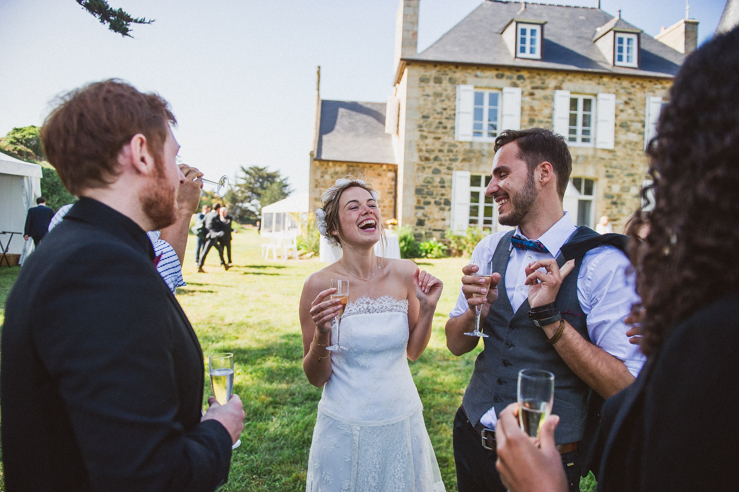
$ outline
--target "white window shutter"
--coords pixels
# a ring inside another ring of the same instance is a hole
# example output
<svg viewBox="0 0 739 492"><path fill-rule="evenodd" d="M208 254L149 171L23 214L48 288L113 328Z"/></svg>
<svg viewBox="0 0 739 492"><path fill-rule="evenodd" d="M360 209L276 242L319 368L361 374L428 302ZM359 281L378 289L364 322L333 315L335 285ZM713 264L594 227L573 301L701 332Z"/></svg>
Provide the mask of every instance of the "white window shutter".
<svg viewBox="0 0 739 492"><path fill-rule="evenodd" d="M567 141L569 132L569 115L570 95L570 91L560 90L554 90L553 113L553 132L558 134L564 137L565 141Z"/></svg>
<svg viewBox="0 0 739 492"><path fill-rule="evenodd" d="M394 96L389 96L387 102L386 110L385 133L389 134L394 135L398 133L399 108L399 99Z"/></svg>
<svg viewBox="0 0 739 492"><path fill-rule="evenodd" d="M520 130L521 126L521 88L507 87L503 89L502 113L500 130Z"/></svg>
<svg viewBox="0 0 739 492"><path fill-rule="evenodd" d="M470 171L453 171L452 194L451 221L450 227L453 232L457 234L464 234L469 225L470 195Z"/></svg>
<svg viewBox="0 0 739 492"><path fill-rule="evenodd" d="M645 132L645 139L644 148L646 148L650 140L656 136L656 129L662 105L662 97L647 97L646 103Z"/></svg>
<svg viewBox="0 0 739 492"><path fill-rule="evenodd" d="M614 94L600 93L597 97L597 104L596 138L595 147L603 149L614 149L615 145L615 106L616 98Z"/></svg>
<svg viewBox="0 0 739 492"><path fill-rule="evenodd" d="M474 86L470 85L457 85L456 104L455 135L455 141L472 141L474 97Z"/></svg>

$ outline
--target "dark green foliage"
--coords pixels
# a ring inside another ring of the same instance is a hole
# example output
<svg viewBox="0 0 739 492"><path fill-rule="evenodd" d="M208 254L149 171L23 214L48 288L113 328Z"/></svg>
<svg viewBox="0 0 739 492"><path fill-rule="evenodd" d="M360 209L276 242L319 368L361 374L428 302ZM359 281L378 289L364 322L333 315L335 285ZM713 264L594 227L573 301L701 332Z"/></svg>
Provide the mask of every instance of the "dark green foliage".
<svg viewBox="0 0 739 492"><path fill-rule="evenodd" d="M56 211L62 206L74 202L75 198L64 186L55 169L50 167L42 166L41 193L46 200L46 205Z"/></svg>
<svg viewBox="0 0 739 492"><path fill-rule="evenodd" d="M154 19L136 18L119 8L116 10L110 7L106 0L75 0L79 5L89 13L95 17L104 25L108 25L109 30L120 34L124 37L133 37L129 34L130 30L130 24L150 24L154 22Z"/></svg>
<svg viewBox="0 0 739 492"><path fill-rule="evenodd" d="M436 237L432 237L431 240L422 242L419 244L419 248L422 258L443 258L447 256L447 249L445 245L437 241Z"/></svg>
<svg viewBox="0 0 739 492"><path fill-rule="evenodd" d="M312 217L308 217L308 219L302 221L302 234L297 239L297 248L301 255L312 253L312 255L318 256L320 252L320 233L316 225L316 220Z"/></svg>
<svg viewBox="0 0 739 492"><path fill-rule="evenodd" d="M465 256L470 257L476 245L491 232L469 227L463 235L459 235L450 230L446 231L445 237L449 242L450 253L454 256Z"/></svg>
<svg viewBox="0 0 739 492"><path fill-rule="evenodd" d="M409 226L404 226L396 229L397 236L398 235L401 258L417 258L421 256L421 252L412 230Z"/></svg>
<svg viewBox="0 0 739 492"><path fill-rule="evenodd" d="M39 162L45 159L45 157L39 133L39 128L33 125L23 127L17 127L8 132L6 136L0 139L0 150L19 159L29 161Z"/></svg>
<svg viewBox="0 0 739 492"><path fill-rule="evenodd" d="M247 223L254 224L260 217L262 207L286 198L292 191L288 182L288 178L283 178L279 171L269 172L266 167L253 166L246 168L241 166L234 186L224 198L225 203L230 204L230 212L239 223Z"/></svg>

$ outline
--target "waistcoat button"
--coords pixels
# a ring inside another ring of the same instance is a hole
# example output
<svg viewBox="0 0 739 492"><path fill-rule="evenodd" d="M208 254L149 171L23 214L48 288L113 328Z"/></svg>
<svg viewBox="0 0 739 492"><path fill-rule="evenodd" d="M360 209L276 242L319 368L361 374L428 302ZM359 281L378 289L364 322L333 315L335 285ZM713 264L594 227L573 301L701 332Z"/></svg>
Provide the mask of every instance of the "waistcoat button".
<svg viewBox="0 0 739 492"><path fill-rule="evenodd" d="M504 359L502 362L502 364L504 367L508 367L512 365L513 364L509 361Z"/></svg>
<svg viewBox="0 0 739 492"><path fill-rule="evenodd" d="M508 349L509 347L509 349L514 347L514 344L511 342L510 341L506 341L504 344Z"/></svg>
<svg viewBox="0 0 739 492"><path fill-rule="evenodd" d="M499 385L503 385L508 383L507 382L501 378L498 378L497 380L497 384Z"/></svg>
<svg viewBox="0 0 739 492"><path fill-rule="evenodd" d="M498 396L495 396L493 399L495 403L499 403L502 402L502 398Z"/></svg>

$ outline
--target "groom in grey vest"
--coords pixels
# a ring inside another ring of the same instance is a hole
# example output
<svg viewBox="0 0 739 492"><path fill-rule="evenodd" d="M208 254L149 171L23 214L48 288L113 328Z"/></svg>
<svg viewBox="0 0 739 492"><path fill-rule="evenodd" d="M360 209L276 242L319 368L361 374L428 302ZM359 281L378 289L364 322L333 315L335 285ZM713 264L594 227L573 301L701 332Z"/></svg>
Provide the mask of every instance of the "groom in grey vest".
<svg viewBox="0 0 739 492"><path fill-rule="evenodd" d="M517 399L517 375L522 368L544 369L556 375L552 413L561 416L555 436L571 490L578 491L581 472L587 473L600 402L632 383L645 361L637 346L629 343L623 321L638 300L625 253L625 237L617 234L600 235L586 227L576 227L562 204L573 164L565 139L545 129L535 128L520 131L506 130L496 139L491 180L485 193L496 200L501 225L516 226L516 230L489 235L476 246L471 260L493 264L493 274L489 286L473 273L479 268L470 264L463 268L461 293L446 325L447 348L458 357L475 349L480 338L464 334L474 330L475 306L480 306L484 345L454 422L453 439L459 492L506 490L497 473L494 429L499 412Z"/></svg>

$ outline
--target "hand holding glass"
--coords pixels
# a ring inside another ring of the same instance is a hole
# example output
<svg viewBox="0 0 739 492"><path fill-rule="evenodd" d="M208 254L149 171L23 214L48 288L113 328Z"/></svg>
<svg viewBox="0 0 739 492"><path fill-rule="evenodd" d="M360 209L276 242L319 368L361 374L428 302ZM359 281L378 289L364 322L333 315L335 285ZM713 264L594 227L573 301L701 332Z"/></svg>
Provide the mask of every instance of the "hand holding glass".
<svg viewBox="0 0 739 492"><path fill-rule="evenodd" d="M215 353L210 355L209 360L209 372L211 379L213 394L219 404L223 405L231 399L234 379L234 362L232 353ZM240 446L241 442L239 438L232 447L233 450Z"/></svg>
<svg viewBox="0 0 739 492"><path fill-rule="evenodd" d="M554 383L555 376L549 371L533 369L524 369L519 372L518 382L519 421L522 430L531 437L538 437L540 428L543 423L550 414L553 405Z"/></svg>
<svg viewBox="0 0 739 492"><path fill-rule="evenodd" d="M335 293L331 294L330 299L340 299L341 303L341 308L335 319L336 325L336 343L325 348L330 351L340 351L344 349L340 345L340 323L341 317L348 302L349 290L349 281L341 279L331 279L331 288L337 289Z"/></svg>
<svg viewBox="0 0 739 492"><path fill-rule="evenodd" d="M478 267L477 271L472 274L473 276L485 278L485 288L489 290L490 286L492 273L492 262L475 260L469 263ZM477 305L475 308L475 327L474 331L464 333L466 336L489 337L480 330L481 306ZM472 297L476 298L485 297L487 294L474 293Z"/></svg>

